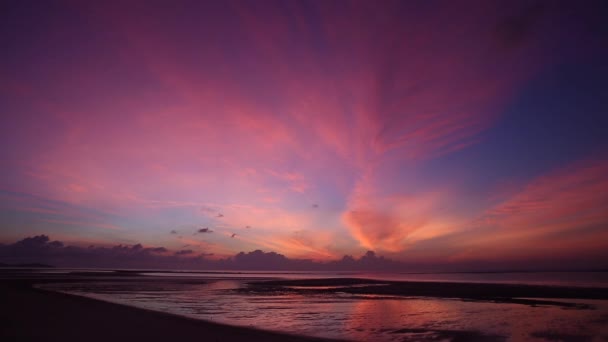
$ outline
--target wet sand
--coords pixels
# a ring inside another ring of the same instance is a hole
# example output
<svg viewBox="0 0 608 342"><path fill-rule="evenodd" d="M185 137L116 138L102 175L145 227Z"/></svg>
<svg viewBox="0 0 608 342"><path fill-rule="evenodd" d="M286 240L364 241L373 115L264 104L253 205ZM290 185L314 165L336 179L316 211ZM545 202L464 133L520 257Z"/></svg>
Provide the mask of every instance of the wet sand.
<svg viewBox="0 0 608 342"><path fill-rule="evenodd" d="M16 280L0 280L0 341L61 341L65 342L76 341L106 342L115 341L232 341L329 341L327 340L276 333L241 327L235 327L187 318L99 301L87 298L35 289L31 287L32 281Z"/></svg>
<svg viewBox="0 0 608 342"><path fill-rule="evenodd" d="M106 281L142 284L147 289L156 284L167 283L201 284L209 281L202 279L175 279L143 277L133 272L106 273L98 272L72 272L68 274L47 274L43 275L21 271L6 271L0 272L0 341L174 341L202 340L207 341L327 341L322 339L283 334L242 327L236 327L127 306L104 302L93 299L32 288L33 284ZM566 309L594 310L594 306L560 299L608 299L608 288L591 288L477 283L452 283L384 281L350 278L247 281L248 286L234 291L256 294L282 294L289 292L303 294L326 293L348 293L354 296L361 295L363 299L381 299L393 296L406 297L430 297L460 299L464 301L483 301L520 304L534 306L557 306ZM505 340L503 336L484 334L478 331L439 330L404 327L392 333L406 336L412 335L414 340L420 340L429 334L428 340L474 341L492 341ZM551 331L541 331L532 336L550 340L580 340L590 336L557 334ZM272 329L271 325L256 328Z"/></svg>
<svg viewBox="0 0 608 342"><path fill-rule="evenodd" d="M588 305L568 302L562 302L558 299L591 299L608 300L608 288L592 288L509 284L438 282L410 282L374 280L351 278L329 278L325 279L279 280L273 281L251 282L248 287L239 291L256 293L291 292L303 294L320 293L346 293L354 295L362 295L389 296L450 298L471 301L483 301L501 303L515 303L527 305L550 305L582 309L589 309Z"/></svg>

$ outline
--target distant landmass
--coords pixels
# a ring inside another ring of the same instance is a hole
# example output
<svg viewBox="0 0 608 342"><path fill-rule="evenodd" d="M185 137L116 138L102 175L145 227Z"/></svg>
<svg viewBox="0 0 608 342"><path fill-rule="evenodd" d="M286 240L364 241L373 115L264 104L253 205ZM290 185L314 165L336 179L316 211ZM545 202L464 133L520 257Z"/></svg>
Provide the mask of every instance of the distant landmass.
<svg viewBox="0 0 608 342"><path fill-rule="evenodd" d="M54 268L54 266L46 264L38 263L28 263L12 264L0 263L0 268L20 267L25 268Z"/></svg>

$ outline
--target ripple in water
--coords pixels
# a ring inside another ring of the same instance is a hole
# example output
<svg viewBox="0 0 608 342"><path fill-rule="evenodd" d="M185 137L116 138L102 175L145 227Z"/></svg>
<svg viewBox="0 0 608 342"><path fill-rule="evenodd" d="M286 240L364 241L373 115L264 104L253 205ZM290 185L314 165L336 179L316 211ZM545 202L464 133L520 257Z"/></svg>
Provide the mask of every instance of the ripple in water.
<svg viewBox="0 0 608 342"><path fill-rule="evenodd" d="M306 294L289 292L251 293L234 290L247 286L243 280L209 280L205 283L161 281L153 282L110 281L91 283L47 284L45 288L123 304L195 318L223 323L312 336L363 341L403 341L498 340L503 339L514 340L549 341L569 339L585 339L608 340L608 301L598 300L558 300L564 302L588 304L587 309L577 309L547 305L530 305L416 297L387 296L370 294L360 295L328 293L314 293Z"/></svg>

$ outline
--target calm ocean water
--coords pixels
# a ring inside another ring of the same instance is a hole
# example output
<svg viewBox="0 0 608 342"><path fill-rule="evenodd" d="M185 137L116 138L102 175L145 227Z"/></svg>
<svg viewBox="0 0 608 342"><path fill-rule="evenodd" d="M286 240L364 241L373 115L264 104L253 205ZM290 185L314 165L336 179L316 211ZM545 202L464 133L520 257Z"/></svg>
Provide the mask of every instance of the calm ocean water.
<svg viewBox="0 0 608 342"><path fill-rule="evenodd" d="M306 294L286 292L250 293L236 290L247 287L248 282L273 278L294 279L353 277L386 280L470 282L608 287L608 272L549 273L464 273L442 274L392 274L284 272L211 272L207 273L189 272L140 272L144 277L121 277L115 280L101 276L98 281L43 285L45 288L132 306L217 322L305 335L363 341L402 341L413 340L444 341L483 338L519 341L591 340L602 341L608 340L608 301L600 300L558 299L558 302L588 304L584 309L555 305L530 305L418 297L384 296L371 294L355 295L340 292L328 294Z"/></svg>

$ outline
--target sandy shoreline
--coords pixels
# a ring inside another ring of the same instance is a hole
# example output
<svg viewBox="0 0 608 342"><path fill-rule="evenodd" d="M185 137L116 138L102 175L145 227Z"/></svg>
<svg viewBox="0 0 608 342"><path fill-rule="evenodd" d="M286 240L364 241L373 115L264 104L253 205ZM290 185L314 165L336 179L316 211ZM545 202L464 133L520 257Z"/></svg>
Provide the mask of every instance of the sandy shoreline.
<svg viewBox="0 0 608 342"><path fill-rule="evenodd" d="M235 327L115 304L82 297L33 289L29 281L0 280L0 341L105 341L188 341L192 340L213 341L328 341L322 339L283 334L242 327Z"/></svg>
<svg viewBox="0 0 608 342"><path fill-rule="evenodd" d="M159 284L167 283L189 285L204 284L214 279L187 279L141 276L131 272L105 273L78 272L67 274L38 274L30 272L4 270L0 275L0 341L171 341L175 340L234 341L329 341L322 339L259 330L254 328L273 329L267 322L251 328L232 326L128 306L105 302L94 299L40 289L31 286L57 283L74 284L106 282L144 285L149 289ZM279 280L240 278L247 286L233 290L245 296L269 295L289 293L305 295L349 293L351 299L361 296L362 300L405 298L444 298L469 302L473 301L551 307L560 309L590 311L595 310L595 305L576 301L576 299L608 300L608 288L592 288L505 284L471 283L407 282L349 278L338 278ZM478 329L437 329L402 326L397 325L391 333L397 335L434 336L439 340L468 341L489 341L504 340L505 336L490 334ZM549 331L533 331L531 337L546 335L561 341L569 336Z"/></svg>

